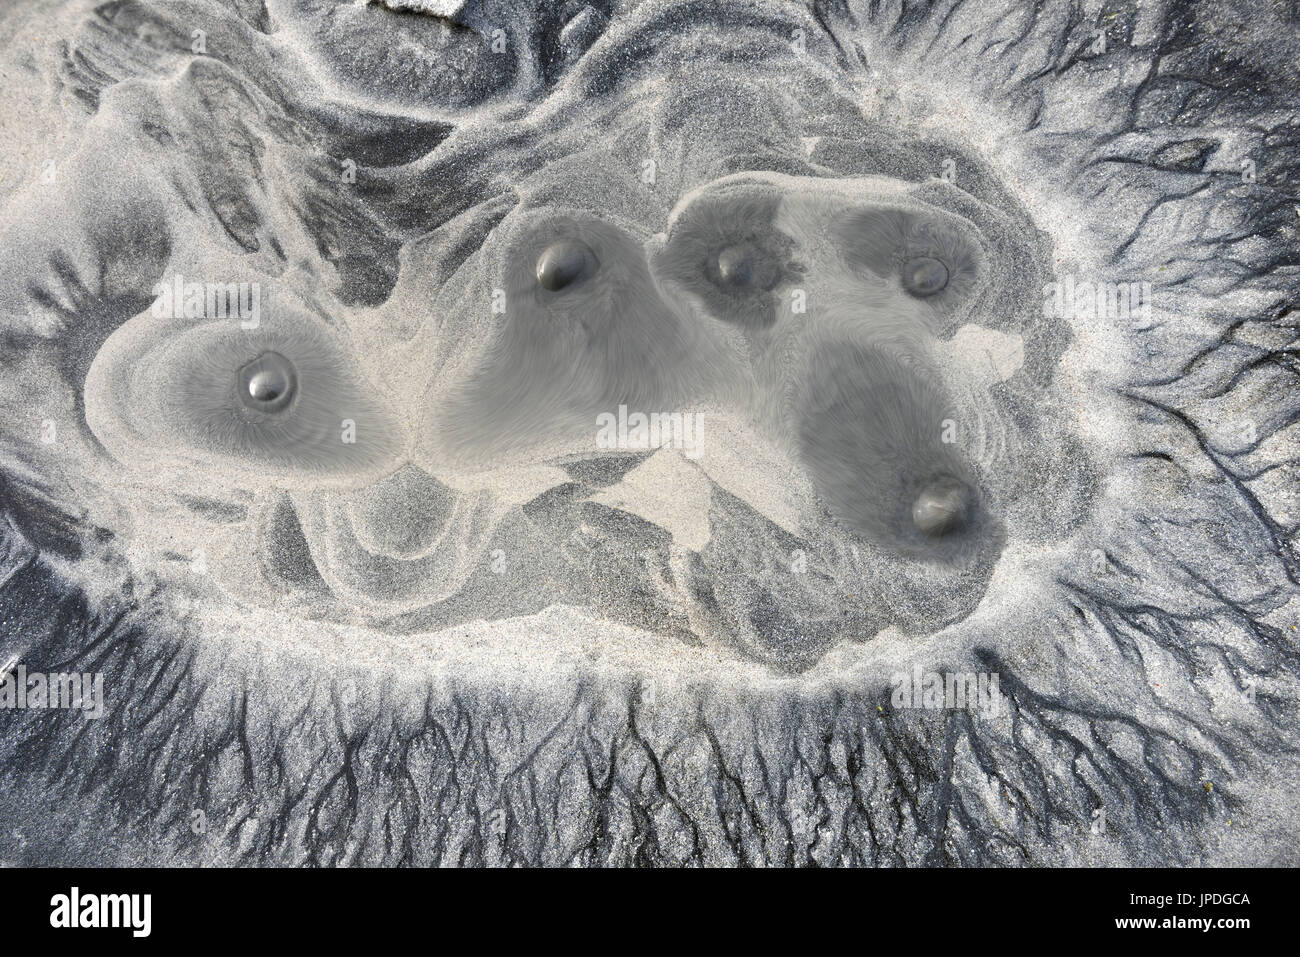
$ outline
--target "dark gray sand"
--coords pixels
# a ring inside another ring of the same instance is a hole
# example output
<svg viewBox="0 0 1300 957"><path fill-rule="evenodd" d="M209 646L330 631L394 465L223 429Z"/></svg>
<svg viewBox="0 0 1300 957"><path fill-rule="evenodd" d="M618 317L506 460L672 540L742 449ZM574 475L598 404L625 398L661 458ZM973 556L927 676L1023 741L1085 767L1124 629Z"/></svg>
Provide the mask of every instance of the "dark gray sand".
<svg viewBox="0 0 1300 957"><path fill-rule="evenodd" d="M525 0L123 0L8 4L0 11L0 505L0 792L0 862L124 864L1299 864L1300 582L1296 351L1300 151L1297 15L1288 3L1207 0L1176 3L532 2ZM4 698L22 673L102 675L102 714Z"/></svg>

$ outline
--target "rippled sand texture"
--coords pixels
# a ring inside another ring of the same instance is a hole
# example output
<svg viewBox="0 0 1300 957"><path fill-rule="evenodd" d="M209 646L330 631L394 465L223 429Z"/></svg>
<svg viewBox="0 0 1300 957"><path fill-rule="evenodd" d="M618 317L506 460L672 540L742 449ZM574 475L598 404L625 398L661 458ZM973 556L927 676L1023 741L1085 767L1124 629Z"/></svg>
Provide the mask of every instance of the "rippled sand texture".
<svg viewBox="0 0 1300 957"><path fill-rule="evenodd" d="M1297 554L1294 181L1300 164L1295 14L1267 2L1110 5L659 2L129 0L35 4L3 12L0 187L0 496L0 664L104 673L107 717L0 708L0 859L186 863L979 864L1300 863L1300 840L1286 794L1297 784ZM967 707L922 693L926 675L992 678L997 692Z"/></svg>

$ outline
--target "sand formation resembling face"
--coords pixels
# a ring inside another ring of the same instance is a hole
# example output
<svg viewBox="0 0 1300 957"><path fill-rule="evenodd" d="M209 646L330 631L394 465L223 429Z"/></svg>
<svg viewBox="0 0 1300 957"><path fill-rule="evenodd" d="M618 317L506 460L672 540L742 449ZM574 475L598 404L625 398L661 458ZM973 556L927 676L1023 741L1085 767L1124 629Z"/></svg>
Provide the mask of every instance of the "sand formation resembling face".
<svg viewBox="0 0 1300 957"><path fill-rule="evenodd" d="M109 506L97 520L127 543L137 572L187 581L200 553L204 588L283 615L411 635L573 606L658 636L727 650L785 672L808 669L834 648L892 629L919 637L965 619L980 604L1009 545L1029 556L1066 538L1086 513L1092 478L1057 371L1072 338L1068 322L1041 309L1051 243L976 152L872 106L821 70L832 51L785 45L776 13L736 8L733 39L788 67L784 90L712 56L659 90L602 97L635 49L613 38L573 64L551 96L495 106L517 61L479 62L463 89L428 88L442 106L380 121L367 107L343 110L319 128L294 113L302 77L288 64L252 74L200 56L170 83L114 87L97 114L102 135L124 143L141 189L88 142L81 181L114 185L109 213L87 215L95 230L59 242L99 260L115 288L61 340L60 373L75 391L87 456L74 468ZM281 6L281 41L298 37L340 96L358 96L355 57L387 29L430 33L421 22L311 4ZM674 19L685 5L666 4L663 22L649 8L627 22L627 35L654 34L670 58L695 59L708 34ZM450 50L394 72L448 69ZM178 149L155 149L163 126ZM133 223L113 239L102 223ZM214 109L229 128L208 127Z"/></svg>
<svg viewBox="0 0 1300 957"><path fill-rule="evenodd" d="M123 464L168 462L274 502L234 556L261 555L252 575L246 561L232 575L237 590L272 602L309 584L313 612L427 624L449 609L538 496L571 482L564 465L656 454L745 498L753 479L776 486L789 534L836 541L854 560L835 574L860 580L861 601L848 625L776 625L754 609L770 601L761 591L742 596L708 639L745 631L744 649L776 664L806 666L834 643L884 626L930 627L960 618L977 602L1005 541L1004 514L1032 496L1014 480L1019 465L990 456L988 437L1016 433L1017 444L1053 441L1032 403L997 392L1053 361L1050 352L998 378L954 339L957 329L996 329L1025 343L1043 338L1043 317L1008 309L1009 262L1032 258L1036 251L996 249L957 190L885 177L821 178L757 172L724 176L687 191L663 220L638 223L592 205L526 202L502 218L426 312L394 334L375 318L332 323L300 303L273 299L252 324L241 315L160 318L158 301L112 333L93 359L85 383L86 420L103 447ZM678 545L734 562L725 534L711 532L706 498L685 521L705 533L669 527ZM624 422L619 443L602 442L602 426L630 413L655 424L641 440ZM773 475L734 446L737 433L785 465ZM905 605L888 595L886 579L914 584ZM406 362L390 365L375 358L399 352Z"/></svg>

